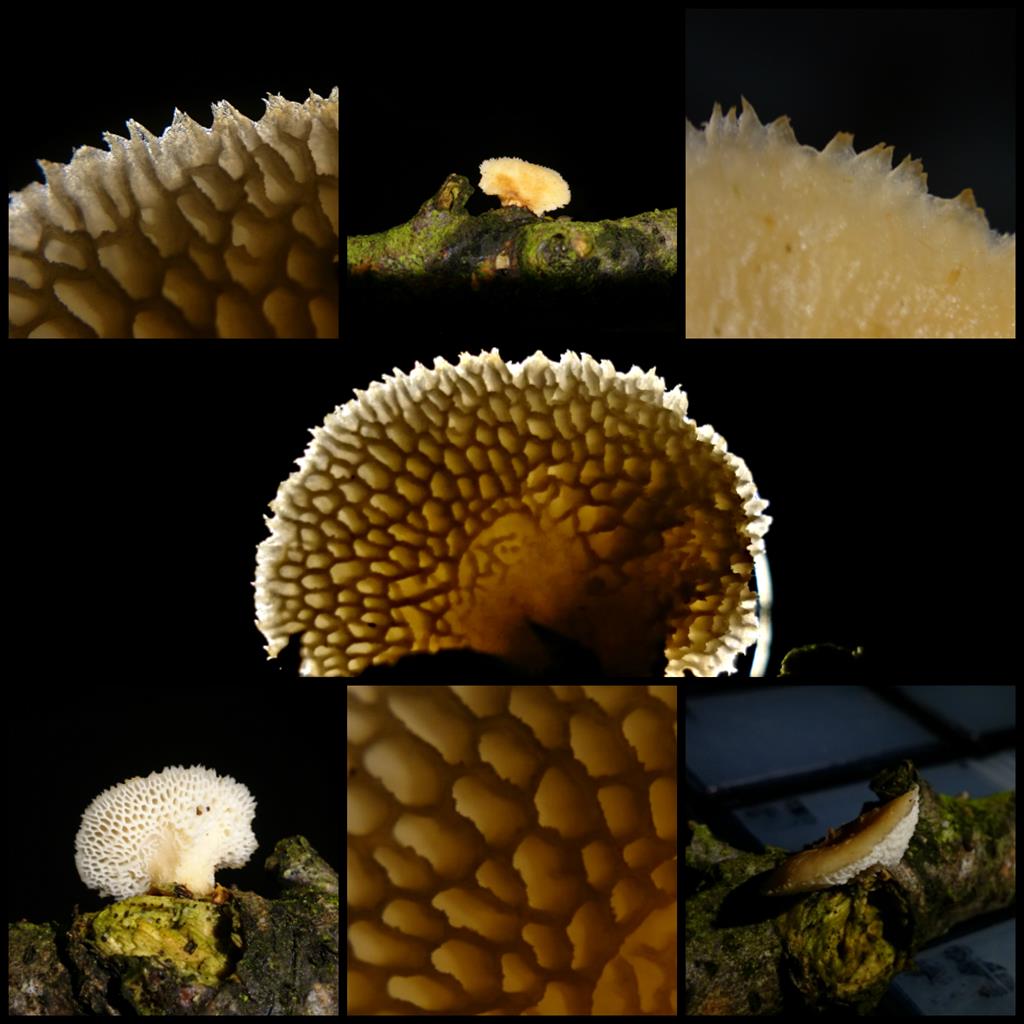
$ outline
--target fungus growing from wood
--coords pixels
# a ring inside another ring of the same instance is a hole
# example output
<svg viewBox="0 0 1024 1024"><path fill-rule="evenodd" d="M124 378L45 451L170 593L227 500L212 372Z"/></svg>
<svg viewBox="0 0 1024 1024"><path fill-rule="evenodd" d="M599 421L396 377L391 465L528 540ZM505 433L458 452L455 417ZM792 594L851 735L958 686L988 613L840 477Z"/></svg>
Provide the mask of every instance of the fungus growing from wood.
<svg viewBox="0 0 1024 1024"><path fill-rule="evenodd" d="M892 147L879 145L857 154L850 134L838 133L821 152L799 144L785 116L763 127L748 101L738 119L733 108L724 117L717 103L704 131L686 123L686 249L685 332L687 338L987 338L1015 337L1015 237L991 231L969 188L952 200L929 196L921 163L908 157L892 169Z"/></svg>
<svg viewBox="0 0 1024 1024"><path fill-rule="evenodd" d="M569 186L559 173L549 168L512 157L485 159L480 166L480 188L486 194L499 196L503 207L513 205L527 208L537 215L565 206L570 202L571 196Z"/></svg>
<svg viewBox="0 0 1024 1024"><path fill-rule="evenodd" d="M298 633L305 675L356 675L369 666L394 662L404 654L464 647L505 658L530 671L545 671L546 650L538 634L562 636L596 654L605 672L616 676L707 675L734 670L736 658L757 638L756 600L749 581L770 522L749 470L710 426L699 426L687 416L687 396L678 386L669 391L653 371L617 371L610 362L568 352L555 361L538 352L521 363L506 363L495 350L388 376L329 415L271 504L270 536L258 546L256 584L257 623L272 658Z"/></svg>
<svg viewBox="0 0 1024 1024"><path fill-rule="evenodd" d="M767 895L785 895L819 890L843 884L869 868L878 867L892 868L899 864L915 831L919 814L919 788L916 784L904 794L860 816L854 821L829 834L819 846L793 855L781 863L762 884L762 891Z"/></svg>
<svg viewBox="0 0 1024 1024"><path fill-rule="evenodd" d="M245 785L197 764L187 769L176 765L143 777L134 777L104 791L86 807L76 839L76 867L84 883L104 895L122 899L143 894L150 888L183 885L196 897L213 891L215 869L243 867L258 845L251 828L256 802Z"/></svg>

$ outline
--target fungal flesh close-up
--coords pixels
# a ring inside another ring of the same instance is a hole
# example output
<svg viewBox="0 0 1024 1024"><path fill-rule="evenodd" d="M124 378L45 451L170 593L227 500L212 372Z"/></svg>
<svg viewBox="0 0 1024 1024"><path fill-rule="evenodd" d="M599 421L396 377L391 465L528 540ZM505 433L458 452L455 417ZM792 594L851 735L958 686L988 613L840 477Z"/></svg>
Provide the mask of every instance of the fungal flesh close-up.
<svg viewBox="0 0 1024 1024"><path fill-rule="evenodd" d="M618 371L610 362L568 352L553 360L539 352L519 363L506 362L494 350L387 376L330 413L270 504L269 534L257 551L256 620L273 658L296 636L303 674L352 676L415 652L469 649L507 659L533 674L547 669L538 630L567 639L596 655L603 672L616 678L734 672L737 659L758 637L758 622L752 576L770 522L749 470L711 427L688 418L687 394L648 371Z"/></svg>
<svg viewBox="0 0 1024 1024"><path fill-rule="evenodd" d="M685 336L691 338L1010 338L1015 336L1015 236L993 232L969 188L951 200L930 196L921 162L908 157L892 168L893 147L880 144L856 154L851 134L840 132L820 151L798 143L786 116L764 126L746 99L739 117L732 108L724 116L717 103L703 130L686 123L686 223Z"/></svg>
<svg viewBox="0 0 1024 1024"><path fill-rule="evenodd" d="M349 1014L675 1015L677 1007L677 907L676 820L677 750L676 686L351 686L347 687L348 775L347 808L347 993Z"/></svg>

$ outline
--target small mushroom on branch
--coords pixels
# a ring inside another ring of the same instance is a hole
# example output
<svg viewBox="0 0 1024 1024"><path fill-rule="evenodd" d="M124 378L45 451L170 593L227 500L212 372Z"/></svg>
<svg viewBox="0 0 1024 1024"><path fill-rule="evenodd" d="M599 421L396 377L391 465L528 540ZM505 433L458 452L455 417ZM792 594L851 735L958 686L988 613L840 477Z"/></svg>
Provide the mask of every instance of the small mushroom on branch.
<svg viewBox="0 0 1024 1024"><path fill-rule="evenodd" d="M828 834L820 845L787 858L762 883L761 890L765 895L774 896L810 892L844 884L866 870L876 867L894 868L900 862L914 833L919 815L919 787L915 785L904 794L860 816L855 820Z"/></svg>
<svg viewBox="0 0 1024 1024"><path fill-rule="evenodd" d="M503 206L513 205L528 208L536 215L565 206L570 202L571 194L568 184L557 171L513 157L502 157L484 160L480 166L480 188L486 194L499 196Z"/></svg>

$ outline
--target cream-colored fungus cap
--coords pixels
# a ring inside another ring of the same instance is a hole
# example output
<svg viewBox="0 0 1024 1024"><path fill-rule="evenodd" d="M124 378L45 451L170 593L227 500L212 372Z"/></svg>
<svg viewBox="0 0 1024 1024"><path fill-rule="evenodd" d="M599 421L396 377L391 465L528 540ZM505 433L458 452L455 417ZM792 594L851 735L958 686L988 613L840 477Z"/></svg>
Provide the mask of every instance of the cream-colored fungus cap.
<svg viewBox="0 0 1024 1024"><path fill-rule="evenodd" d="M677 1010L677 686L352 685L347 687L347 1007L349 1014L451 1015L674 1015Z"/></svg>
<svg viewBox="0 0 1024 1024"><path fill-rule="evenodd" d="M1015 337L1015 236L993 233L968 188L953 200L929 196L921 163L908 157L892 169L892 147L879 145L857 154L850 134L838 133L821 152L799 144L785 116L764 127L745 98L740 116L732 108L724 117L717 103L704 131L686 123L686 224L685 335L689 338L1009 338Z"/></svg>
<svg viewBox="0 0 1024 1024"><path fill-rule="evenodd" d="M213 126L207 129L176 109L170 126L158 137L133 120L128 122L128 138L104 132L109 151L82 145L67 165L40 160L46 179L11 194L9 205L9 338L336 338L338 334L338 88L325 98L312 93L303 103L268 95L264 117L253 122L225 101L213 105Z"/></svg>
<svg viewBox="0 0 1024 1024"><path fill-rule="evenodd" d="M527 208L537 215L567 205L571 198L569 186L557 171L513 157L485 159L480 166L480 188L486 194L499 196L503 206L514 205Z"/></svg>
<svg viewBox="0 0 1024 1024"><path fill-rule="evenodd" d="M548 668L533 623L595 653L606 673L647 677L660 661L670 675L733 672L737 658L759 635L751 573L770 522L749 470L711 426L700 426L687 416L687 396L678 386L669 390L653 370L618 371L610 362L568 352L553 360L539 352L521 362L505 362L496 349L387 376L329 414L271 504L269 535L257 548L256 621L274 658L295 633L301 640L301 671L315 675L356 675L371 665L392 663L407 653L466 648L506 658L529 672Z"/></svg>

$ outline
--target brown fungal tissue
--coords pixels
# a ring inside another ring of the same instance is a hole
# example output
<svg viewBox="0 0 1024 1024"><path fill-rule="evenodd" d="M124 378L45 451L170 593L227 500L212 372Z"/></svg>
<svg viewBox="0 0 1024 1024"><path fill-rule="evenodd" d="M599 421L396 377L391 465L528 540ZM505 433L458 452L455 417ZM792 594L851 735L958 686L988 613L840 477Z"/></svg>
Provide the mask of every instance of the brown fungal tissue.
<svg viewBox="0 0 1024 1024"><path fill-rule="evenodd" d="M348 686L348 771L347 988L349 1013L454 1014L675 1014L677 1003L676 789L677 767L676 687L668 686Z"/></svg>
<svg viewBox="0 0 1024 1024"><path fill-rule="evenodd" d="M770 521L748 469L710 426L699 426L687 416L687 395L650 372L616 370L612 363L569 352L553 361L539 352L520 363L506 363L495 350L386 377L329 415L271 504L270 535L259 545L255 583L257 622L272 658L298 633L304 674L355 676L370 665L392 663L406 653L468 648L509 659L530 672L547 669L535 625L595 652L605 672L616 676L711 675L734 669L737 656L757 638L756 598L749 581Z"/></svg>
<svg viewBox="0 0 1024 1024"><path fill-rule="evenodd" d="M557 171L513 157L485 159L480 166L480 188L486 194L499 196L503 206L513 205L527 208L537 215L565 206L571 201L570 187Z"/></svg>
<svg viewBox="0 0 1024 1024"><path fill-rule="evenodd" d="M326 338L338 335L338 88L325 99L312 93L304 104L269 95L265 115L255 123L225 102L214 104L213 128L206 129L176 110L171 126L158 138L131 120L127 139L105 132L109 152L83 145L67 165L40 161L47 180L11 194L9 205L9 336L17 338Z"/></svg>

